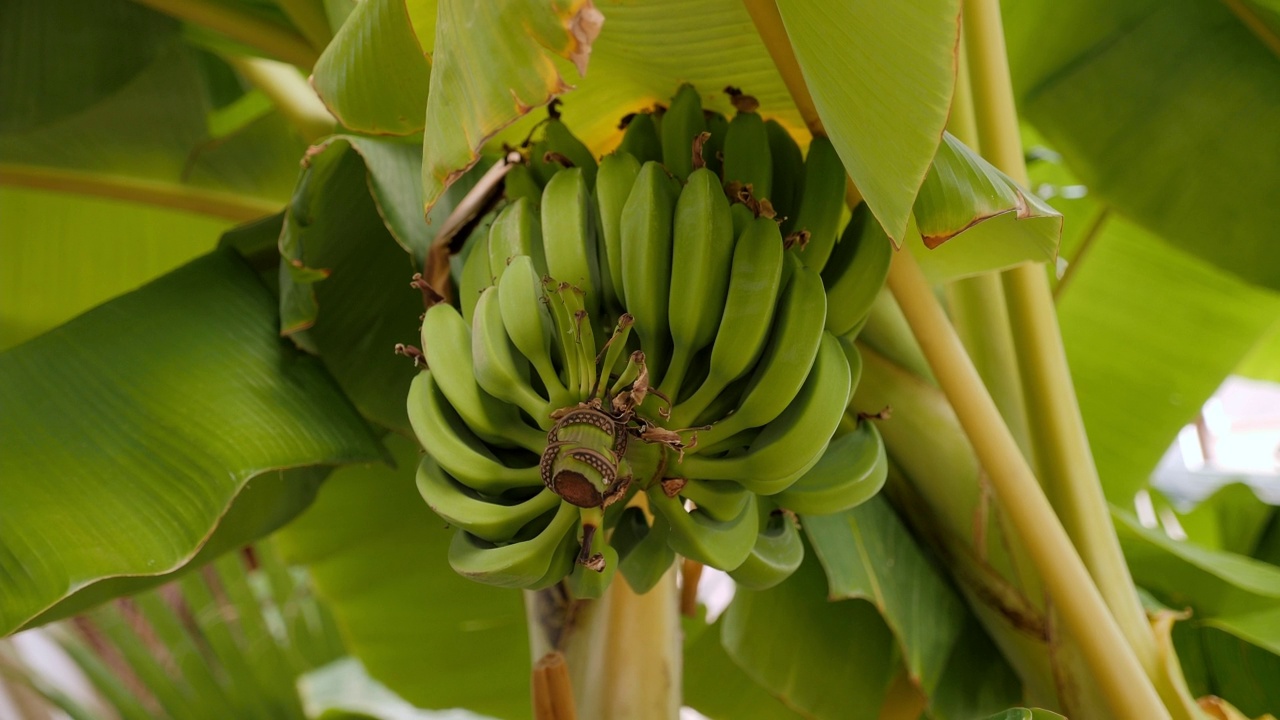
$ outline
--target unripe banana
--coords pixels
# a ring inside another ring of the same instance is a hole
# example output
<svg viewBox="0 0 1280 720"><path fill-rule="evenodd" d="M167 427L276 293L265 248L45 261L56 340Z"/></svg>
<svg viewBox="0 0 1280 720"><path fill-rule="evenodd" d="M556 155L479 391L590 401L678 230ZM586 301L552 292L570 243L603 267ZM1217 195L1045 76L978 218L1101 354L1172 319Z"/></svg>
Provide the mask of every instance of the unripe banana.
<svg viewBox="0 0 1280 720"><path fill-rule="evenodd" d="M737 410L712 426L711 430L699 434L699 450L703 447L711 448L719 442L749 428L766 425L780 415L804 385L818 352L824 330L826 299L820 276L812 270L802 267L795 271L784 289L775 314L766 349L742 395L742 401Z"/></svg>
<svg viewBox="0 0 1280 720"><path fill-rule="evenodd" d="M863 367L861 356L857 348L854 336L852 334L839 337L840 343L850 367L850 395L846 405L852 402L852 399L860 381Z"/></svg>
<svg viewBox="0 0 1280 720"><path fill-rule="evenodd" d="M695 354L714 340L724 312L735 238L730 207L718 177L707 168L692 171L678 199L675 211L670 281L669 312L670 334L673 340L673 352L669 369L663 377L660 390L676 402L686 372Z"/></svg>
<svg viewBox="0 0 1280 720"><path fill-rule="evenodd" d="M536 393L529 384L529 361L515 351L504 323L497 288L493 287L483 291L476 307L473 323L472 360L477 381L484 390L499 400L517 405L545 430L551 426L549 401Z"/></svg>
<svg viewBox="0 0 1280 720"><path fill-rule="evenodd" d="M532 203L534 207L538 207L541 201L542 185L536 178L528 165L521 163L517 163L512 165L504 177L504 193L508 201L514 202L523 198Z"/></svg>
<svg viewBox="0 0 1280 720"><path fill-rule="evenodd" d="M486 233L474 238L469 253L463 262L458 289L458 301L464 319L470 324L474 315L474 309L483 290L493 285L493 278L490 268L488 245L489 241L488 234Z"/></svg>
<svg viewBox="0 0 1280 720"><path fill-rule="evenodd" d="M551 315L543 296L541 274L536 271L533 259L522 254L512 259L509 267L498 284L498 297L503 323L509 337L519 353L530 361L548 392L550 404L555 407L565 407L573 402L572 395L564 385L554 365L552 353L552 341L555 330Z"/></svg>
<svg viewBox="0 0 1280 720"><path fill-rule="evenodd" d="M741 565L753 547L758 531L756 496L745 492L746 498L738 515L728 520L717 520L701 508L686 511L678 495L674 497L667 496L661 483L653 483L647 492L651 508L669 525L668 543L675 552L683 556L721 570L730 570Z"/></svg>
<svg viewBox="0 0 1280 720"><path fill-rule="evenodd" d="M575 599L599 599L608 587L619 567L619 554L612 546L598 544L597 548L603 557L603 569L598 571L589 568L581 564L575 564L570 574L566 579L566 584L571 596Z"/></svg>
<svg viewBox="0 0 1280 720"><path fill-rule="evenodd" d="M582 169L571 168L556 174L544 189L541 209L542 231L548 274L557 281L570 283L585 292L585 308L593 316L599 308L599 292L598 265L590 211L590 194Z"/></svg>
<svg viewBox="0 0 1280 720"><path fill-rule="evenodd" d="M429 453L421 459L416 479L419 492L430 507L449 524L462 529L483 540L496 543L510 541L526 525L556 507L562 500L547 488L523 500L513 501L498 497L490 498L479 497L476 493L448 475Z"/></svg>
<svg viewBox="0 0 1280 720"><path fill-rule="evenodd" d="M838 336L847 335L868 315L878 293L885 281L894 250L890 240L864 204L857 208L822 273L828 301L827 329Z"/></svg>
<svg viewBox="0 0 1280 720"><path fill-rule="evenodd" d="M547 160L546 153L555 153L568 160L574 167L582 170L588 184L594 184L597 170L596 159L589 149L570 131L565 123L557 117L552 117L543 124L543 140L535 145L532 154L531 163L536 175L544 186L565 166L555 159Z"/></svg>
<svg viewBox="0 0 1280 720"><path fill-rule="evenodd" d="M651 162L642 166L622 212L621 239L623 292L627 310L634 318L634 327L646 356L650 373L656 377L661 375L670 356L670 345L668 314L668 291L671 275L673 216L679 188L660 164Z"/></svg>
<svg viewBox="0 0 1280 720"><path fill-rule="evenodd" d="M825 333L813 367L801 390L791 401L786 410L765 428L744 453L715 459L701 454L687 455L675 469L680 474L703 479L734 480L753 493L768 495L780 492L797 479L797 474L820 454L832 437L843 415L849 387L849 366L835 336Z"/></svg>
<svg viewBox="0 0 1280 720"><path fill-rule="evenodd" d="M632 116L626 128L621 142L618 148L618 153L629 154L642 164L648 162L663 162L663 149L654 115L643 111Z"/></svg>
<svg viewBox="0 0 1280 720"><path fill-rule="evenodd" d="M872 422L864 420L854 430L833 439L818 463L789 487L772 498L778 505L801 515L824 515L837 513L855 507L875 495L883 486L887 476L888 460L880 435Z"/></svg>
<svg viewBox="0 0 1280 720"><path fill-rule="evenodd" d="M707 168L718 176L722 175L722 159L725 140L728 132L728 120L722 113L709 111L705 113L707 131L709 136L703 146L703 158Z"/></svg>
<svg viewBox="0 0 1280 720"><path fill-rule="evenodd" d="M525 198L521 198L501 209L490 227L488 249L490 274L496 283L502 277L512 259L519 255L530 256L539 275L546 274L546 269L540 223L535 205Z"/></svg>
<svg viewBox="0 0 1280 720"><path fill-rule="evenodd" d="M803 540L794 520L771 502L762 498L758 504L759 530L755 544L745 561L738 567L728 572L739 587L751 590L763 590L781 583L798 569L805 555Z"/></svg>
<svg viewBox="0 0 1280 720"><path fill-rule="evenodd" d="M695 88L690 84L684 84L678 90L663 118L661 132L663 156L663 163L671 174L683 183L693 170L692 149L694 139L707 129L701 105L701 98Z"/></svg>
<svg viewBox="0 0 1280 720"><path fill-rule="evenodd" d="M755 215L751 209L742 203L733 203L731 206L731 215L734 237L737 238L743 234L755 219Z"/></svg>
<svg viewBox="0 0 1280 720"><path fill-rule="evenodd" d="M784 260L782 240L777 224L771 218L754 218L735 245L725 309L712 348L707 377L695 393L673 409L671 426L687 427L728 385L749 370L760 356L771 324L780 285Z"/></svg>
<svg viewBox="0 0 1280 720"><path fill-rule="evenodd" d="M648 524L643 510L638 507L629 507L622 512L614 529L610 542L620 555L619 568L632 590L639 594L646 593L655 586L675 560L675 552L668 543L670 526L660 515L655 516L652 527Z"/></svg>
<svg viewBox="0 0 1280 720"><path fill-rule="evenodd" d="M513 489L541 487L543 485L538 466L512 468L505 465L469 430L450 405L428 370L418 374L411 384L408 401L408 411L410 422L421 444L449 474L465 485L477 491L492 495L499 495Z"/></svg>
<svg viewBox="0 0 1280 720"><path fill-rule="evenodd" d="M634 156L620 151L604 158L600 164L595 194L598 205L601 232L605 249L604 256L614 291L620 306L626 308L622 271L621 228L623 208L632 189L641 166Z"/></svg>
<svg viewBox="0 0 1280 720"><path fill-rule="evenodd" d="M578 510L569 504L561 504L547 525L528 538L518 537L508 544L496 544L485 541L463 530L458 530L454 535L449 548L449 561L454 570L465 577L491 585L510 588L531 588L544 581L567 535L571 536L577 526Z"/></svg>
<svg viewBox="0 0 1280 720"><path fill-rule="evenodd" d="M471 359L471 329L455 308L447 303L439 303L429 308L424 317L422 329L423 344L427 362L447 400L476 435L492 445L508 448L514 444L539 453L545 444L545 432L526 425L515 406L500 401L480 388L474 374Z"/></svg>
<svg viewBox="0 0 1280 720"><path fill-rule="evenodd" d="M804 166L804 189L792 230L808 232L808 243L799 253L801 260L808 266L821 272L827 263L840 231L840 222L845 203L846 173L843 164L830 140L823 136L813 137Z"/></svg>
<svg viewBox="0 0 1280 720"><path fill-rule="evenodd" d="M792 136L778 121L770 119L764 123L766 131L772 166L771 189L772 187L771 203L779 218L786 218L781 226L784 236L793 231L797 214L801 205L801 197L809 191L804 186L804 157L800 148Z"/></svg>
<svg viewBox="0 0 1280 720"><path fill-rule="evenodd" d="M757 200L771 198L773 169L767 132L762 119L757 112L739 111L729 124L723 151L724 157L723 170L725 184L737 182L750 186L753 198Z"/></svg>

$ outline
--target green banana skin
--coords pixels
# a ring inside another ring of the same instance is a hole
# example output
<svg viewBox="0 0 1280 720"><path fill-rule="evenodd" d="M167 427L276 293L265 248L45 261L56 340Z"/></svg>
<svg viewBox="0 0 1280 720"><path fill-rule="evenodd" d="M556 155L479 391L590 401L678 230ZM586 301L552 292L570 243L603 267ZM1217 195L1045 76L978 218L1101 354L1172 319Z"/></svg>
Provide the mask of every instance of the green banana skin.
<svg viewBox="0 0 1280 720"><path fill-rule="evenodd" d="M782 414L766 426L744 454L714 459L700 454L686 456L677 469L681 474L702 479L734 480L753 493L771 495L782 491L795 481L796 474L822 452L836 430L845 410L850 378L848 364L836 338L828 333L824 335L817 359L804 385Z"/></svg>
<svg viewBox="0 0 1280 720"><path fill-rule="evenodd" d="M428 505L449 524L462 529L483 540L496 543L505 542L516 536L523 527L554 508L562 501L547 488L520 503L505 504L494 499L485 499L449 476L430 455L423 455L416 477L416 482L419 492Z"/></svg>
<svg viewBox="0 0 1280 720"><path fill-rule="evenodd" d="M840 343L850 367L850 374L851 378L849 399L846 404L852 403L853 396L861 379L862 369L862 362L861 355L856 345L854 336L849 335L839 337Z"/></svg>
<svg viewBox="0 0 1280 720"><path fill-rule="evenodd" d="M809 235L808 243L798 254L806 266L821 271L827 263L840 233L840 222L845 203L846 173L843 164L830 140L824 136L813 137L804 166L804 192L796 212L795 231L807 231Z"/></svg>
<svg viewBox="0 0 1280 720"><path fill-rule="evenodd" d="M546 273L546 268L540 224L535 205L525 198L521 198L501 209L490 228L488 248L490 274L496 282L500 280L513 257L523 255L531 257L540 276Z"/></svg>
<svg viewBox="0 0 1280 720"><path fill-rule="evenodd" d="M545 431L551 427L549 400L538 395L528 383L529 361L515 351L504 323L497 288L492 286L482 293L476 307L472 331L472 360L477 381L486 392L501 401L513 403L522 409Z"/></svg>
<svg viewBox="0 0 1280 720"><path fill-rule="evenodd" d="M668 544L678 554L709 566L726 571L738 567L745 560L754 544L758 530L756 496L747 492L747 501L738 515L727 521L717 521L701 509L686 511L678 497L668 497L659 483L654 483L647 491L651 509L669 524Z"/></svg>
<svg viewBox="0 0 1280 720"><path fill-rule="evenodd" d="M626 307L622 270L621 230L623 208L639 174L641 165L632 155L620 151L604 158L600 164L596 191L601 231L605 250L604 255L614 293L621 307Z"/></svg>
<svg viewBox="0 0 1280 720"><path fill-rule="evenodd" d="M853 431L837 436L831 443L819 462L787 489L772 498L778 505L801 515L824 515L837 513L857 506L877 494L885 483L888 467L887 455L878 430L871 421L863 420Z"/></svg>
<svg viewBox="0 0 1280 720"><path fill-rule="evenodd" d="M554 323L547 305L543 300L541 274L537 272L533 259L527 256L516 256L510 262L508 270L498 284L498 297L503 324L518 352L530 361L548 391L550 404L555 407L565 407L573 402L572 395L562 382L553 362L552 345Z"/></svg>
<svg viewBox="0 0 1280 720"><path fill-rule="evenodd" d="M509 201L514 202L520 199L526 199L536 207L541 203L542 184L536 178L528 165L520 163L513 163L504 178L504 194Z"/></svg>
<svg viewBox="0 0 1280 720"><path fill-rule="evenodd" d="M490 271L489 254L489 236L485 234L475 238L473 246L463 264L459 283L458 294L459 307L465 320L470 323L474 315L474 310L482 291L493 284L493 277Z"/></svg>
<svg viewBox="0 0 1280 720"><path fill-rule="evenodd" d="M739 567L729 571L729 575L741 587L751 590L763 590L777 585L794 573L802 562L805 554L804 545L799 529L791 518L777 509L773 503L761 499L759 503L759 529L756 542L747 558Z"/></svg>
<svg viewBox="0 0 1280 720"><path fill-rule="evenodd" d="M542 487L542 482L536 462L529 467L513 468L503 465L465 425L452 408L435 382L430 370L418 374L411 384L408 401L409 418L416 435L426 451L431 454L441 466L461 483L479 492L496 495L515 489Z"/></svg>
<svg viewBox="0 0 1280 720"><path fill-rule="evenodd" d="M657 124L653 115L647 112L635 114L627 126L617 152L631 155L642 164L648 162L663 162L663 150Z"/></svg>
<svg viewBox="0 0 1280 720"><path fill-rule="evenodd" d="M544 189L541 212L543 241L548 274L557 281L570 283L584 292L586 311L593 317L599 309L599 292L598 263L590 209L591 197L583 171L579 168L570 168L556 174Z"/></svg>
<svg viewBox="0 0 1280 720"><path fill-rule="evenodd" d="M892 243L863 203L856 210L822 272L828 300L827 329L838 336L848 335L868 315L878 293L886 280L890 261L894 252Z"/></svg>
<svg viewBox="0 0 1280 720"><path fill-rule="evenodd" d="M735 238L741 237L755 219L755 216L750 208L743 204L734 202L731 206L731 215L733 226L733 232Z"/></svg>
<svg viewBox="0 0 1280 720"><path fill-rule="evenodd" d="M559 548L567 535L572 535L577 525L578 509L564 502L558 509L548 525L532 538L503 545L489 543L463 530L459 530L453 535L448 554L450 564L456 572L473 580L500 587L513 588L530 588L543 580L553 566Z"/></svg>
<svg viewBox="0 0 1280 720"><path fill-rule="evenodd" d="M659 377L665 368L670 355L668 309L669 297L666 291L671 275L673 218L679 190L661 164L650 162L642 166L622 211L621 222L622 285L627 310L634 318L634 331L639 337L652 376Z"/></svg>
<svg viewBox="0 0 1280 720"><path fill-rule="evenodd" d="M619 566L619 556L617 551L609 545L598 544L594 547L604 556L604 567L602 571L596 571L576 563L566 579L566 583L570 593L575 599L599 599L608 587Z"/></svg>
<svg viewBox="0 0 1280 720"><path fill-rule="evenodd" d="M796 217L801 204L801 198L809 191L805 185L804 158L800 148L793 137L778 121L770 119L764 123L772 162L771 194L770 201L779 218L786 218L781 227L784 236L790 233L794 228Z"/></svg>
<svg viewBox="0 0 1280 720"><path fill-rule="evenodd" d="M693 139L706 130L706 123L701 104L701 99L696 89L691 84L684 84L678 90L663 118L661 129L662 159L663 163L671 174L683 183L688 178L693 169L692 153Z"/></svg>
<svg viewBox="0 0 1280 720"><path fill-rule="evenodd" d="M501 402L480 388L474 374L468 351L471 347L471 329L454 306L440 303L429 308L424 317L422 330L423 344L427 362L438 382L438 386L452 406L476 435L490 444L502 447L516 445L539 453L546 442L545 431L540 431L527 425L512 405Z"/></svg>
<svg viewBox="0 0 1280 720"><path fill-rule="evenodd" d="M803 267L794 271L780 299L767 346L743 395L743 399L737 410L699 435L699 446L691 451L699 452L703 444L708 448L746 429L765 425L777 418L801 389L813 365L823 336L826 307L826 298L821 279L815 271Z"/></svg>
<svg viewBox="0 0 1280 720"><path fill-rule="evenodd" d="M781 235L777 225L771 218L755 218L739 238L735 246L725 308L712 348L708 376L692 396L676 405L672 413L671 427L687 427L732 382L747 372L760 357L772 320L781 283L784 258Z"/></svg>
<svg viewBox="0 0 1280 720"><path fill-rule="evenodd" d="M730 121L724 145L723 178L726 184L737 182L751 186L754 199L760 200L772 197L772 185L773 169L768 137L764 122L758 112L740 112Z"/></svg>
<svg viewBox="0 0 1280 720"><path fill-rule="evenodd" d="M535 145L532 152L531 163L535 174L544 186L549 183L553 176L562 170L564 166L553 160L548 162L545 158L547 152L557 153L569 160L575 168L581 169L589 185L594 185L596 178L597 164L594 156L584 143L573 134L565 123L558 118L550 118L543 126L543 140Z"/></svg>
<svg viewBox="0 0 1280 720"><path fill-rule="evenodd" d="M672 361L660 384L660 391L676 402L687 369L696 353L714 340L724 310L735 243L731 210L718 177L710 170L704 168L692 171L675 207L670 279L669 324L673 345Z"/></svg>
<svg viewBox="0 0 1280 720"><path fill-rule="evenodd" d="M718 112L705 112L706 124L706 129L710 136L703 145L703 158L707 168L718 176L722 175L722 164L721 157L723 153L725 139L728 131L728 120L724 115Z"/></svg>
<svg viewBox="0 0 1280 720"><path fill-rule="evenodd" d="M738 516L748 501L750 493L746 492L739 484L725 481L695 479L686 480L679 493L681 497L691 501L700 509L717 522L727 522Z"/></svg>
<svg viewBox="0 0 1280 720"><path fill-rule="evenodd" d="M617 523L610 541L620 556L619 569L633 591L641 595L653 588L675 561L675 552L668 544L670 525L659 515L655 516L652 527L650 527L643 511L637 507L625 508Z"/></svg>

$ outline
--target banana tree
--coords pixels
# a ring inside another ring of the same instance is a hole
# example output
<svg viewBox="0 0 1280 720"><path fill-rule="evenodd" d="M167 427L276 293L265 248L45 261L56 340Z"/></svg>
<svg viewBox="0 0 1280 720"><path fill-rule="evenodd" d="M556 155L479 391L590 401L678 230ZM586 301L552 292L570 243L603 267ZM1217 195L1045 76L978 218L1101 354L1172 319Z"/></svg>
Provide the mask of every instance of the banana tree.
<svg viewBox="0 0 1280 720"><path fill-rule="evenodd" d="M7 262L0 264L0 633L20 632L150 588L264 538L309 572L359 667L413 705L511 717L675 718L685 704L712 718L945 718L1006 717L1252 717L1279 710L1280 520L1254 497L1226 490L1184 517L1185 540L1139 522L1132 504L1175 435L1230 372L1275 376L1280 257L1271 245L1276 181L1256 161L1274 155L1280 108L1280 10L1263 1L1022 2L737 0L427 2L415 0L13 0L0 23L0 239ZM714 571L727 572L737 590L718 618L697 597Z"/></svg>

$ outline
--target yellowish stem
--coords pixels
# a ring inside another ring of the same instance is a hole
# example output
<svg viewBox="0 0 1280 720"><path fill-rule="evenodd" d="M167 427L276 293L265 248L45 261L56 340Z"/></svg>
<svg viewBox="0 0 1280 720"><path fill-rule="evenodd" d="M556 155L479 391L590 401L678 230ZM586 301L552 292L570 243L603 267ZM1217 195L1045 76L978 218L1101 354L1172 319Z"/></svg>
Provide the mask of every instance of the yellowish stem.
<svg viewBox="0 0 1280 720"><path fill-rule="evenodd" d="M133 0L138 3L181 20L208 28L286 62L308 69L312 68L320 54L307 39L294 30L240 9L233 5L210 0Z"/></svg>
<svg viewBox="0 0 1280 720"><path fill-rule="evenodd" d="M1157 720L1170 717L1147 675L1112 617L1061 523L1009 431L924 276L909 252L895 252L887 280L940 384L957 415L1019 537L1023 540L1067 629L1076 640L1114 717Z"/></svg>
<svg viewBox="0 0 1280 720"><path fill-rule="evenodd" d="M290 124L309 144L334 132L337 122L311 86L295 67L285 63L259 58L230 56L225 59L252 85L262 91Z"/></svg>
<svg viewBox="0 0 1280 720"><path fill-rule="evenodd" d="M786 86L804 122L812 135L825 137L826 133L807 85L774 0L744 0L744 5L748 11Z"/></svg>

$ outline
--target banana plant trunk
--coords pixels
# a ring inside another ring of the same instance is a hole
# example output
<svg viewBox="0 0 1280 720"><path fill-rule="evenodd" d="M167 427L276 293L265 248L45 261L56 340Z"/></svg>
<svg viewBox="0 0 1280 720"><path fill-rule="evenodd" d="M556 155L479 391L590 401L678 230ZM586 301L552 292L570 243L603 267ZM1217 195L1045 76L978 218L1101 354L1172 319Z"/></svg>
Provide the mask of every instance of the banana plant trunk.
<svg viewBox="0 0 1280 720"><path fill-rule="evenodd" d="M597 720L677 720L682 702L682 633L675 565L648 593L636 595L620 573L599 600L577 600L569 597L563 583L544 590L524 592L532 659L534 663L557 650L565 656L578 718Z"/></svg>

